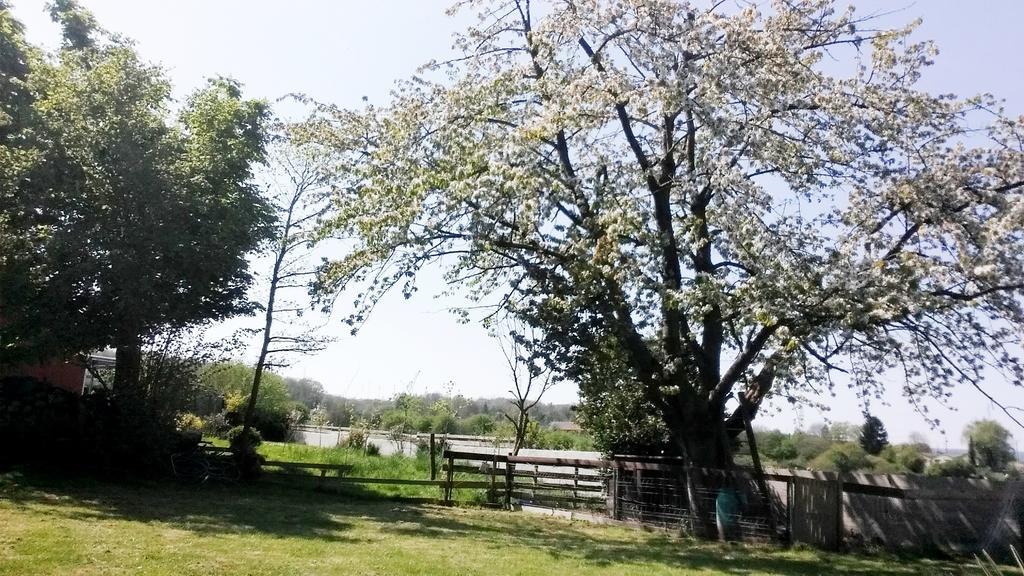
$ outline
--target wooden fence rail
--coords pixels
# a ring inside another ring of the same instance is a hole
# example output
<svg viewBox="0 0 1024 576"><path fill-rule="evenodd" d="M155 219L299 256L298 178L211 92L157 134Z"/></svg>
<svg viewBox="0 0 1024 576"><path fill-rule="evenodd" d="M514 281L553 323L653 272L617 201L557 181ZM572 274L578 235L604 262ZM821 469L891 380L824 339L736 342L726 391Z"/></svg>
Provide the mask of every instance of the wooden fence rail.
<svg viewBox="0 0 1024 576"><path fill-rule="evenodd" d="M897 548L935 546L953 551L995 550L1024 538L1024 482L1000 483L980 480L891 475L839 474L819 472L767 469L763 478L769 485L772 500L761 507L766 516L741 518L757 531L792 542L833 549L857 539ZM420 486L436 487L442 497L408 499L453 504L456 490L482 490L491 504L509 507L517 503L607 515L611 519L645 523L645 519L661 525L685 523L692 511L686 510L689 497L679 486L686 474L699 474L708 486L709 510L713 514L721 480L750 479L744 470L725 471L688 467L675 458L617 456L609 460L577 458L523 456L444 449L438 466L432 453L431 479L399 479L352 477L348 465L323 465L273 461L265 463L289 473L301 471L321 484Z"/></svg>

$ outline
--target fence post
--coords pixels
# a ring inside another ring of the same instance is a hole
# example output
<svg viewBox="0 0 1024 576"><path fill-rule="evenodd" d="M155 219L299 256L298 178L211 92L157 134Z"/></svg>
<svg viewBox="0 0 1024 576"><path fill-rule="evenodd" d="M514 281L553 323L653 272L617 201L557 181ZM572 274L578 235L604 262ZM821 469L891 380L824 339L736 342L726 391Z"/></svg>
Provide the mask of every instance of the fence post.
<svg viewBox="0 0 1024 576"><path fill-rule="evenodd" d="M578 498L579 476L579 466L574 466L573 491L573 497L574 499ZM574 501L574 506L576 504Z"/></svg>
<svg viewBox="0 0 1024 576"><path fill-rule="evenodd" d="M787 494L786 503L786 514L787 518L786 525L786 544L794 544L793 534L794 518L794 509L795 487L796 477L791 475L787 478L786 485Z"/></svg>
<svg viewBox="0 0 1024 576"><path fill-rule="evenodd" d="M511 510L511 503L514 479L514 468L515 464L507 460L506 461L505 484L505 507Z"/></svg>
<svg viewBox="0 0 1024 576"><path fill-rule="evenodd" d="M534 468L533 485L534 487L531 494L532 498L536 499L537 495L537 487L539 483L538 474L539 476L539 466L535 463L533 467Z"/></svg>
<svg viewBox="0 0 1024 576"><path fill-rule="evenodd" d="M449 456L447 464L448 465L447 474L447 481L445 493L445 500L446 504L451 504L452 500L453 486L454 462L454 457Z"/></svg>
<svg viewBox="0 0 1024 576"><path fill-rule="evenodd" d="M431 481L436 480L436 474L435 439L435 434L431 432L429 437L430 459L430 477Z"/></svg>
<svg viewBox="0 0 1024 576"><path fill-rule="evenodd" d="M611 470L611 475L608 479L609 486L608 487L608 500L611 500L604 506L608 509L608 514L611 518L611 520L618 520L618 466L614 466Z"/></svg>
<svg viewBox="0 0 1024 576"><path fill-rule="evenodd" d="M495 452L492 456L490 475L490 488L488 496L488 503L492 503L492 498L495 504L497 500L496 485L497 463L497 456Z"/></svg>
<svg viewBox="0 0 1024 576"><path fill-rule="evenodd" d="M835 545L836 549L840 549L842 545L844 520L843 517L844 512L843 497L843 484L842 475L840 472L835 480L834 489L836 500L835 526L836 536Z"/></svg>

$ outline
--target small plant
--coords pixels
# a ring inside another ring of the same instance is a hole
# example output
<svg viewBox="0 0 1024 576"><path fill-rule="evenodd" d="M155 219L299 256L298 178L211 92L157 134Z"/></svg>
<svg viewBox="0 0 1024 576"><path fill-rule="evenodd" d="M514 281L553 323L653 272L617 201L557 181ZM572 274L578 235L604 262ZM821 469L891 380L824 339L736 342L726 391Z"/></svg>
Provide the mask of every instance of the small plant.
<svg viewBox="0 0 1024 576"><path fill-rule="evenodd" d="M260 475L264 458L257 453L256 449L262 442L262 436L255 428L249 428L247 434L243 435L244 426L236 426L227 433L229 444L242 478L255 478Z"/></svg>
<svg viewBox="0 0 1024 576"><path fill-rule="evenodd" d="M364 449L365 454L368 456L380 456L380 448L378 445L368 442L366 442Z"/></svg>
<svg viewBox="0 0 1024 576"><path fill-rule="evenodd" d="M203 418L191 413L180 413L175 420L177 430L183 432L189 432L202 433L204 426Z"/></svg>
<svg viewBox="0 0 1024 576"><path fill-rule="evenodd" d="M214 436L223 438L231 427L223 413L218 413L206 417L202 419L203 424L202 429L204 435Z"/></svg>
<svg viewBox="0 0 1024 576"><path fill-rule="evenodd" d="M326 426L330 426L331 424L327 410L320 404L319 404L309 412L308 420L311 425L318 428L322 428Z"/></svg>
<svg viewBox="0 0 1024 576"><path fill-rule="evenodd" d="M228 431L227 436L230 445L233 449L237 446L241 445L243 426L235 426ZM248 431L248 446L255 448L259 446L262 442L262 437L258 430L251 428Z"/></svg>
<svg viewBox="0 0 1024 576"><path fill-rule="evenodd" d="M400 424L391 428L388 433L388 438L395 446L398 453L404 455L405 453L406 437L404 424Z"/></svg>
<svg viewBox="0 0 1024 576"><path fill-rule="evenodd" d="M363 421L357 421L350 429L349 434L345 441L345 442L349 447L361 450L365 449L368 443L369 432L366 423Z"/></svg>

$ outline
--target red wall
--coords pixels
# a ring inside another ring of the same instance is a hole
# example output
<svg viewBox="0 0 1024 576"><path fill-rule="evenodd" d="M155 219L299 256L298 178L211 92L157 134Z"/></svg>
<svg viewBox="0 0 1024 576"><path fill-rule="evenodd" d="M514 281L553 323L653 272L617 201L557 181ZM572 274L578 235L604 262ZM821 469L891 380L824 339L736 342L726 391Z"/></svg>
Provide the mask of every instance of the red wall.
<svg viewBox="0 0 1024 576"><path fill-rule="evenodd" d="M26 376L38 379L77 394L82 392L85 371L84 367L56 361L46 365L24 366L17 367L7 372L8 375L15 375Z"/></svg>

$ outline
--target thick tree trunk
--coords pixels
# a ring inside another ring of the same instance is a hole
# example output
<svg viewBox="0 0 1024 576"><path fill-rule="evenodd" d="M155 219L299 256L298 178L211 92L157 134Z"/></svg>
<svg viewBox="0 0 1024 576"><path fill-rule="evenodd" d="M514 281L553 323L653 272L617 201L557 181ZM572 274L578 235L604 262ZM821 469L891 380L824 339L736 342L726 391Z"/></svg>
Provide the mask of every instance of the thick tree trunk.
<svg viewBox="0 0 1024 576"><path fill-rule="evenodd" d="M141 385L142 357L141 340L137 334L126 333L125 335L119 336L116 342L114 386L114 393L118 396L126 398L139 398L143 392L139 389Z"/></svg>

